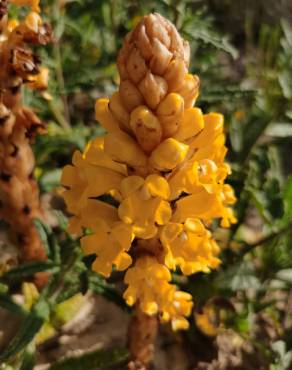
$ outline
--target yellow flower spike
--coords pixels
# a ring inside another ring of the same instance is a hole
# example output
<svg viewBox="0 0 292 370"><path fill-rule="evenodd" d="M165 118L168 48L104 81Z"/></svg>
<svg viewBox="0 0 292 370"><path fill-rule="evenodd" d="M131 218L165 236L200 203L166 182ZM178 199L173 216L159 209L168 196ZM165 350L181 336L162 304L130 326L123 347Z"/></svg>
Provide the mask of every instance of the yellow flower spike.
<svg viewBox="0 0 292 370"><path fill-rule="evenodd" d="M189 74L188 73L185 77L183 85L179 88L177 92L183 97L185 105L185 109L191 108L194 105L199 94L200 81L198 76Z"/></svg>
<svg viewBox="0 0 292 370"><path fill-rule="evenodd" d="M202 111L198 108L190 108L185 110L179 125L178 131L174 134L173 138L182 142L193 137L199 133L204 127L204 121Z"/></svg>
<svg viewBox="0 0 292 370"><path fill-rule="evenodd" d="M145 154L133 138L124 132L120 131L121 132L110 133L105 137L104 148L105 152L114 160L121 163L124 163L130 166L137 167L145 167L147 164L147 158Z"/></svg>
<svg viewBox="0 0 292 370"><path fill-rule="evenodd" d="M128 112L125 108L121 101L120 94L117 92L112 95L112 96L109 101L109 109L111 113L118 122L120 126L120 128L128 132L132 132L131 131L129 124L130 120L130 116Z"/></svg>
<svg viewBox="0 0 292 370"><path fill-rule="evenodd" d="M119 89L120 99L121 97L122 102L126 109L130 112L137 107L143 104L143 97L141 93L138 89L132 82L128 80L124 80L123 82L122 80Z"/></svg>
<svg viewBox="0 0 292 370"><path fill-rule="evenodd" d="M185 159L188 152L189 146L169 137L161 143L151 154L150 157L149 162L154 168L158 170L165 171L171 170L181 163Z"/></svg>
<svg viewBox="0 0 292 370"><path fill-rule="evenodd" d="M138 142L142 149L147 153L149 153L161 142L162 132L161 124L155 115L145 106L140 106L132 111L130 121L130 126L133 131L134 132Z"/></svg>
<svg viewBox="0 0 292 370"><path fill-rule="evenodd" d="M119 124L112 114L109 109L109 99L99 99L96 101L95 108L95 117L98 122L109 132L113 132L121 130L120 129Z"/></svg>
<svg viewBox="0 0 292 370"><path fill-rule="evenodd" d="M163 137L169 137L175 134L179 127L180 123L184 110L184 101L180 94L174 93L169 93L164 99L158 106L156 112L159 119L162 125Z"/></svg>
<svg viewBox="0 0 292 370"><path fill-rule="evenodd" d="M218 219L222 227L229 227L236 219L229 205L236 201L232 188L224 182L231 169L224 161L226 153L223 116L217 113L203 114L199 107L193 107L198 95L200 82L198 76L188 73L190 54L189 44L180 37L175 27L160 15L155 13L140 18L134 30L128 34L118 55L117 65L119 70L120 86L110 99L101 99L96 102L96 118L108 132L107 136L91 141L83 154L75 153L72 166L65 168L62 180L66 188L64 195L69 211L74 215L70 220L70 230L80 232L86 228L93 233L82 237L82 245L86 253L95 253L97 257L93 265L94 269L105 276L109 276L114 265L118 270L126 270L125 279L127 286L124 297L128 305L136 305L147 315L157 315L162 322L170 322L173 330L187 329L189 324L186 318L192 311L192 295L180 291L172 284L170 270L180 269L185 276L198 272L207 273L219 266L220 248L207 228L214 219ZM115 206L102 202L108 197ZM100 195L107 195L103 198L95 199ZM134 238L133 249L129 252Z"/></svg>

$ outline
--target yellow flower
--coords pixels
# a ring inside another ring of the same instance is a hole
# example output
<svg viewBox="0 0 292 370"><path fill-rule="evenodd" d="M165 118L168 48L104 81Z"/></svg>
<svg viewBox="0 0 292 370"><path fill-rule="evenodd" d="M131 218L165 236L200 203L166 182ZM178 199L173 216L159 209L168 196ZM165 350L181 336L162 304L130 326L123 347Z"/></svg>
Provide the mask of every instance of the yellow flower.
<svg viewBox="0 0 292 370"><path fill-rule="evenodd" d="M105 138L104 149L107 154L115 161L121 163L126 164L133 167L145 167L147 164L147 157L143 151L132 137L124 132L120 131L116 131L108 134Z"/></svg>
<svg viewBox="0 0 292 370"><path fill-rule="evenodd" d="M217 113L210 113L204 115L204 129L189 142L190 150L193 150L194 152L192 159L199 160L207 158L216 162L217 164L223 162L225 156L227 152L225 145L225 136L223 132L224 119L222 115Z"/></svg>
<svg viewBox="0 0 292 370"><path fill-rule="evenodd" d="M185 330L189 328L189 323L185 316L188 317L191 313L193 305L192 298L191 294L181 291L177 291L174 286L171 293L174 293L170 295L171 299L165 300L165 304L162 309L161 321L166 322L170 320L173 331L181 330Z"/></svg>
<svg viewBox="0 0 292 370"><path fill-rule="evenodd" d="M211 305L207 305L203 307L202 312L195 312L194 316L195 318L195 322L200 331L206 335L211 337L215 337L220 331L220 327L218 325L218 320L215 309Z"/></svg>
<svg viewBox="0 0 292 370"><path fill-rule="evenodd" d="M200 271L209 272L211 268L215 268L220 264L220 260L216 257L219 252L219 248L215 241L211 239L211 233L207 230L199 219L192 219L188 218L184 224L170 222L163 227L160 237L161 242L166 250L165 263L168 268L175 269L178 265L186 276Z"/></svg>
<svg viewBox="0 0 292 370"><path fill-rule="evenodd" d="M49 75L49 69L45 67L41 67L39 73L36 75L31 76L30 81L28 85L31 89L38 90L42 90L46 89L48 85Z"/></svg>
<svg viewBox="0 0 292 370"><path fill-rule="evenodd" d="M221 225L224 227L229 227L231 223L236 223L236 218L234 217L232 209L225 206L229 203L230 198L226 197L223 185L221 186L216 193L210 193L203 189L194 194L182 198L176 202L176 210L173 216L173 221L178 222L184 222L188 218L199 218L204 221L208 223L215 218L221 218L222 220ZM220 188L223 190L221 192Z"/></svg>
<svg viewBox="0 0 292 370"><path fill-rule="evenodd" d="M156 170L165 171L171 170L181 163L185 159L189 149L188 145L181 143L173 138L169 138L165 140L157 147L152 152L149 159L150 163Z"/></svg>
<svg viewBox="0 0 292 370"><path fill-rule="evenodd" d="M131 257L126 253L130 248L133 237L131 227L121 222L117 222L111 225L109 225L100 219L95 220L95 225L91 225L92 235L88 235L81 238L81 245L85 254L96 254L96 258L93 264L93 270L107 277L111 276L112 266L115 265L118 270L122 271L128 268L132 261Z"/></svg>
<svg viewBox="0 0 292 370"><path fill-rule="evenodd" d="M122 221L133 226L133 231L136 236L143 239L148 239L154 237L157 233L157 225L163 225L168 222L171 216L171 208L167 200L169 197L169 187L167 181L161 176L153 174L148 176L145 180L141 177L137 176L129 176L122 181L120 189L123 199L118 210L119 216Z"/></svg>
<svg viewBox="0 0 292 370"><path fill-rule="evenodd" d="M171 276L169 270L163 265L158 263L156 259L148 256L138 259L134 266L127 270L125 277L125 282L129 286L123 295L128 305L132 305L138 301L141 309L147 314L152 315L159 313L162 321L165 322L171 321L173 329L176 330L189 327L188 321L183 317L190 315L192 307L191 295L184 292L177 291L176 286L169 283Z"/></svg>
<svg viewBox="0 0 292 370"><path fill-rule="evenodd" d="M190 160L185 163L175 172L169 175L168 180L171 191L170 199L177 199L183 192L189 194L194 194L200 191L204 188L207 192L212 193L220 191L222 187L219 186L223 184L226 177L230 172L230 168L226 163L221 163L218 165L213 161L209 159L203 159L198 161L194 160Z"/></svg>
<svg viewBox="0 0 292 370"><path fill-rule="evenodd" d="M126 169L123 165L113 162L111 158L103 152L103 139L99 138L89 144L82 155L78 150L74 153L72 161L73 165L69 165L65 166L62 173L61 184L67 188L63 193L64 198L69 212L77 217L71 218L70 227L70 231L76 233L81 232L81 226L88 227L86 222L82 223L81 214L86 208L90 198L97 198L102 195L111 193L113 190L117 190L126 173Z"/></svg>

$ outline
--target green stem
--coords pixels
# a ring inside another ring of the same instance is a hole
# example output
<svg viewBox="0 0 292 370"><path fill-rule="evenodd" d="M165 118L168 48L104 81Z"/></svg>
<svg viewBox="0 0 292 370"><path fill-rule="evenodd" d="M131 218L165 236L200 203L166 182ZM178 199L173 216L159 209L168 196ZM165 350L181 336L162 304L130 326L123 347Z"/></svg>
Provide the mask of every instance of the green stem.
<svg viewBox="0 0 292 370"><path fill-rule="evenodd" d="M69 123L65 118L57 105L53 100L52 100L48 102L48 105L51 112L54 116L56 120L60 125L63 128L67 130L72 128L71 127Z"/></svg>
<svg viewBox="0 0 292 370"><path fill-rule="evenodd" d="M65 86L65 82L63 72L61 53L61 44L60 46L61 37L57 39L56 39L54 43L53 44L53 53L56 64L56 77L59 88L62 101L63 105L63 109L66 121L67 121L66 124L67 128L71 128L70 117L69 108L67 96L65 92L66 91ZM59 1L55 1L54 7L53 8L53 12L55 20L57 21L61 18L60 11L60 6ZM64 121L62 125L64 128ZM59 119L58 122L60 122L61 123Z"/></svg>
<svg viewBox="0 0 292 370"><path fill-rule="evenodd" d="M244 247L240 252L240 256L242 256L248 253L258 246L265 244L281 237L292 232L292 222L290 222L284 227L279 230L272 233L264 237L253 243L249 243L243 242Z"/></svg>

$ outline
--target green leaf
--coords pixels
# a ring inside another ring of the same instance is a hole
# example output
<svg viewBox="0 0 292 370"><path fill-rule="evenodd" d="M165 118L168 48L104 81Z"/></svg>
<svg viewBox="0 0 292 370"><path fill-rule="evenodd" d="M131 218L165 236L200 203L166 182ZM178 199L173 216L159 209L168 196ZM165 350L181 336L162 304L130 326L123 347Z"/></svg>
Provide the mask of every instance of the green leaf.
<svg viewBox="0 0 292 370"><path fill-rule="evenodd" d="M37 262L29 262L14 268L5 273L1 278L2 281L16 280L20 280L26 277L34 275L36 273L45 271L49 272L53 274L59 271L59 267L56 266L53 262L49 261L39 261Z"/></svg>
<svg viewBox="0 0 292 370"><path fill-rule="evenodd" d="M43 192L48 192L55 188L56 188L60 185L61 175L62 170L60 169L54 169L46 172L40 177L39 182L41 188Z"/></svg>
<svg viewBox="0 0 292 370"><path fill-rule="evenodd" d="M292 175L290 175L287 180L285 185L284 192L284 222L287 223L292 220Z"/></svg>
<svg viewBox="0 0 292 370"><path fill-rule="evenodd" d="M227 270L224 270L217 274L215 281L216 286L220 289L230 289L235 292L239 290L254 289L260 289L261 285L259 280L256 275L255 267L250 263L245 261L235 265L229 266Z"/></svg>
<svg viewBox="0 0 292 370"><path fill-rule="evenodd" d="M13 299L8 294L0 293L0 307L1 307L9 311L14 314L19 315L27 315L27 311L22 307L13 301Z"/></svg>
<svg viewBox="0 0 292 370"><path fill-rule="evenodd" d="M41 328L44 322L48 319L50 311L48 305L41 296L39 301L35 304L32 310L29 315L25 318L18 332L1 355L0 356L0 362L5 361L9 359L14 356L25 348L34 338Z"/></svg>
<svg viewBox="0 0 292 370"><path fill-rule="evenodd" d="M43 246L44 246L46 253L46 254L49 258L50 254L50 251L47 234L48 234L51 232L50 228L43 223L42 222L42 221L38 219L34 219L34 224L36 228L40 238Z"/></svg>
<svg viewBox="0 0 292 370"><path fill-rule="evenodd" d="M41 220L35 220L34 222L36 226L38 232L40 236L42 242L45 247L48 258L52 260L57 265L61 264L60 263L60 247L54 234L49 226L41 222Z"/></svg>
<svg viewBox="0 0 292 370"><path fill-rule="evenodd" d="M90 370L108 370L111 368L117 369L117 367L125 364L128 358L128 354L127 350L123 349L115 349L113 350L100 350L93 352L84 354L78 357L73 357L62 360L52 365L48 370L71 370L75 369Z"/></svg>
<svg viewBox="0 0 292 370"><path fill-rule="evenodd" d="M22 362L21 366L19 370L33 370L36 363L35 352L35 345L32 343L31 343L24 352L23 356L22 357Z"/></svg>

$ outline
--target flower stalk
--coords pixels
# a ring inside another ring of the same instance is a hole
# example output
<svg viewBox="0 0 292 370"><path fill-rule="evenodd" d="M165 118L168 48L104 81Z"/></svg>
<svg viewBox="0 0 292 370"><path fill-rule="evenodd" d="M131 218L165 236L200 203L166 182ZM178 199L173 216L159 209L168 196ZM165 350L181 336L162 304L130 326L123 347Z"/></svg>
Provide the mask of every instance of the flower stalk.
<svg viewBox="0 0 292 370"><path fill-rule="evenodd" d="M145 16L126 37L117 61L120 78L119 88L110 99L98 99L95 108L97 121L109 132L103 137L97 138L90 142L83 154L77 151L73 157L73 165L66 166L63 171L62 182L66 189L63 194L69 211L72 215L69 226L69 232L81 235L81 245L85 253L97 255L91 268L106 277L110 276L113 266L119 271L126 271L124 280L127 285L124 297L128 305L136 307L129 333L129 346L132 358L131 368L147 368L152 357L152 348L157 330L154 321L170 322L173 330L187 329L189 325L187 318L191 313L193 304L191 295L178 289L171 281L171 271L179 268L185 276L198 272L208 272L220 265L219 253L220 248L212 236L211 227L213 219L220 219L221 227L228 227L236 220L230 207L235 201L233 189L224 182L231 169L224 161L227 150L223 128L223 116L217 113L203 114L199 108L194 107L199 91L199 77L188 72L190 50L188 42L181 38L174 25L160 15L156 13ZM91 234L83 235L83 228L90 229ZM147 321L151 322L147 333ZM110 205L104 199L111 199Z"/></svg>

